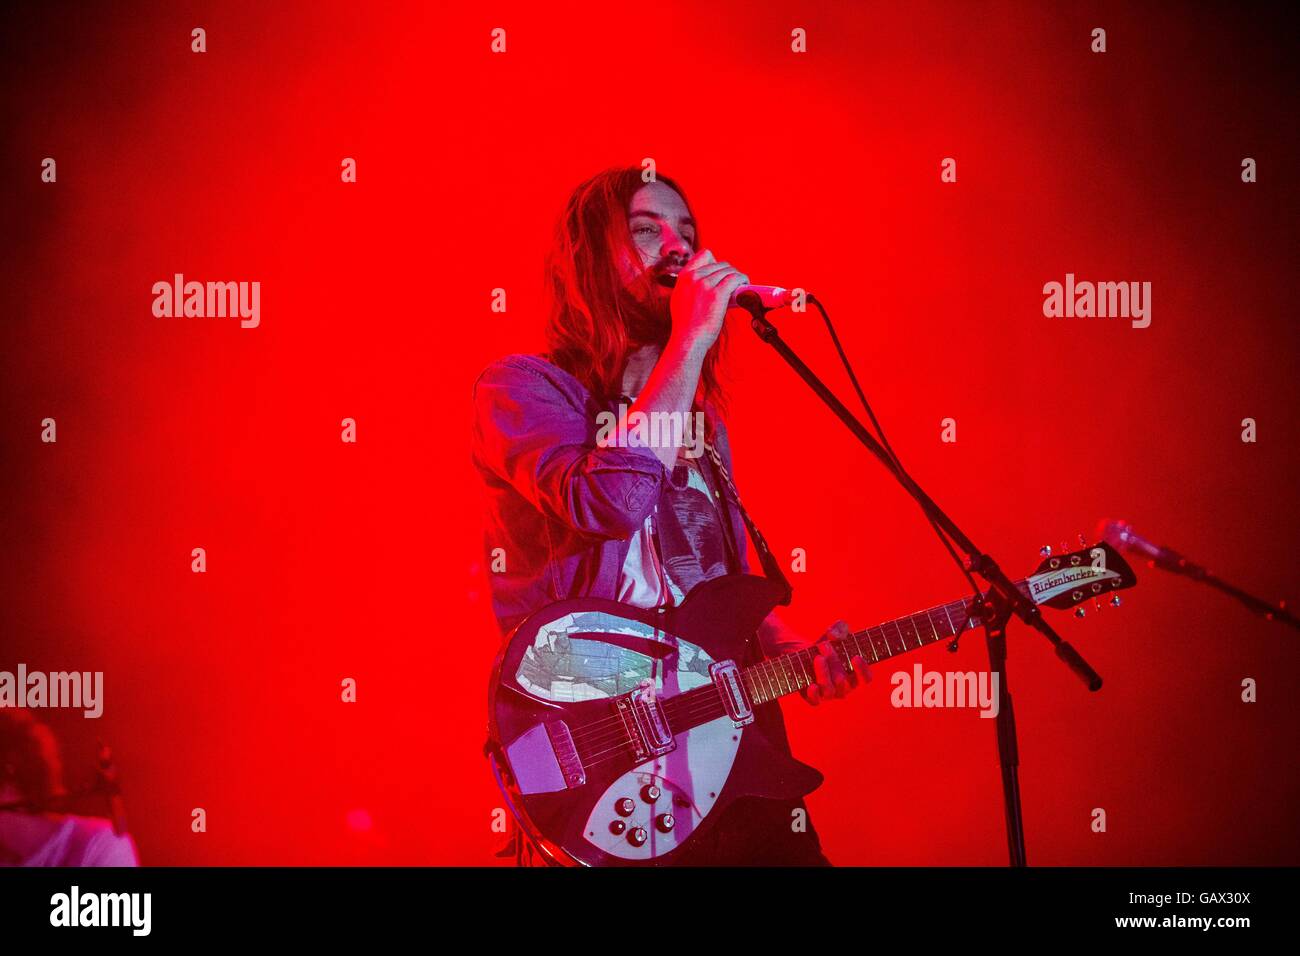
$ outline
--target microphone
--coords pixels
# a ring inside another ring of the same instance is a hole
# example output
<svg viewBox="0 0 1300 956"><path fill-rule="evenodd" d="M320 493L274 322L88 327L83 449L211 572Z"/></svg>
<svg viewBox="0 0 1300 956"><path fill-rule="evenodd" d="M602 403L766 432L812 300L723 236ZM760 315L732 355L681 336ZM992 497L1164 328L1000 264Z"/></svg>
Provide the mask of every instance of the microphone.
<svg viewBox="0 0 1300 956"><path fill-rule="evenodd" d="M1195 576L1204 571L1174 550L1154 544L1136 533L1128 522L1121 520L1102 521L1101 535L1104 540L1118 550L1125 551L1143 556L1151 560L1158 566L1164 569Z"/></svg>
<svg viewBox="0 0 1300 956"><path fill-rule="evenodd" d="M1212 573L1188 560L1174 550L1157 545L1136 534L1127 522L1120 520L1108 520L1101 523L1100 529L1103 540L1118 550L1124 550L1149 558L1154 565L1164 570L1183 575L1211 586L1235 598L1251 610L1271 621L1279 621L1300 630L1300 619L1285 608L1285 602L1273 603L1253 595L1218 578Z"/></svg>
<svg viewBox="0 0 1300 956"><path fill-rule="evenodd" d="M758 297L765 309L774 309L788 307L795 297L787 288L776 286L754 285L742 285L731 295L728 306L729 308L738 306L740 297L748 293L752 293Z"/></svg>
<svg viewBox="0 0 1300 956"><path fill-rule="evenodd" d="M779 286L757 285L752 284L741 286L734 291L729 299L728 308L736 307L741 296L751 293L757 296L765 309L774 309L787 307L794 301L794 295L790 290ZM677 280L677 275L662 274L656 277L656 281L670 288L675 287Z"/></svg>

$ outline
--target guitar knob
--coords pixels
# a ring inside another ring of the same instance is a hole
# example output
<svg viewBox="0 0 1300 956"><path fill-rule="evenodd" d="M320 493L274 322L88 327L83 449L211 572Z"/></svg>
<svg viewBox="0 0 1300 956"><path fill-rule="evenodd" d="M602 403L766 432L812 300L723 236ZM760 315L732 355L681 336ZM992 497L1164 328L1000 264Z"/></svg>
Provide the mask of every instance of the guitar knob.
<svg viewBox="0 0 1300 956"><path fill-rule="evenodd" d="M635 810L635 802L630 798L623 798L616 801L614 808L618 815L626 817L631 815Z"/></svg>
<svg viewBox="0 0 1300 956"><path fill-rule="evenodd" d="M1119 607L1121 604L1121 599L1119 595L1115 593L1110 600L1110 605L1114 607Z"/></svg>
<svg viewBox="0 0 1300 956"><path fill-rule="evenodd" d="M1076 609L1074 613L1077 618L1084 618L1086 615L1086 611L1084 607L1081 606Z"/></svg>
<svg viewBox="0 0 1300 956"><path fill-rule="evenodd" d="M1043 545L1040 549L1040 555L1044 557L1049 557L1052 553L1052 547L1049 545Z"/></svg>
<svg viewBox="0 0 1300 956"><path fill-rule="evenodd" d="M648 833L644 827L634 827L628 834L627 840L634 846L639 847L645 844L648 839Z"/></svg>
<svg viewBox="0 0 1300 956"><path fill-rule="evenodd" d="M609 826L610 832L616 835L621 835L626 829L626 824L622 819L617 819L612 821Z"/></svg>
<svg viewBox="0 0 1300 956"><path fill-rule="evenodd" d="M670 813L665 813L659 815L656 819L656 826L659 831L665 833L672 831L675 826L675 819Z"/></svg>
<svg viewBox="0 0 1300 956"><path fill-rule="evenodd" d="M661 795L661 790L656 785L651 784L643 787L641 793L643 800L647 803L652 804L658 800Z"/></svg>

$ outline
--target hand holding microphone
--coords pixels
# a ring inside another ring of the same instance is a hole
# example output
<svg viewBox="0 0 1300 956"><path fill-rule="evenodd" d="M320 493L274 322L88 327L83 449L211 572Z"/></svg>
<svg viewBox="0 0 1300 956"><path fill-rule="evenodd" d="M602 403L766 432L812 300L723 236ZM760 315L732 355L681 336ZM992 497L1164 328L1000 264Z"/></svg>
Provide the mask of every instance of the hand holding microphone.
<svg viewBox="0 0 1300 956"><path fill-rule="evenodd" d="M700 351L707 351L720 333L726 311L739 305L738 299L745 294L755 295L766 309L782 308L791 304L793 297L790 291L782 287L750 284L748 277L727 263L717 261L708 249L696 253L676 271L671 267L660 271L657 281L674 289L671 300L671 310L674 334L682 334L683 341Z"/></svg>
<svg viewBox="0 0 1300 956"><path fill-rule="evenodd" d="M706 249L695 252L674 275L671 267L660 272L659 282L673 287L670 303L673 336L692 352L703 355L713 345L721 331L726 311L732 303L732 298L740 288L748 283L748 277L725 262L718 262L710 251Z"/></svg>

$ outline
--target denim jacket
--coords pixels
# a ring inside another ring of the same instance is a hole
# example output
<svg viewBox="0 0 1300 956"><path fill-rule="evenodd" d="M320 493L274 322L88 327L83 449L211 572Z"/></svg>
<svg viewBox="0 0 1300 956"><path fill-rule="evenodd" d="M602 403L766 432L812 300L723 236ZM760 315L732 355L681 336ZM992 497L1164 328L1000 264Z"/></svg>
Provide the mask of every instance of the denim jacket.
<svg viewBox="0 0 1300 956"><path fill-rule="evenodd" d="M559 600L587 596L616 599L619 579L632 539L659 502L669 473L650 448L597 446L598 412L616 410L616 403L601 405L575 377L538 356L510 355L488 366L474 383L472 457L488 492L484 559L492 569L495 549L503 549L506 570L489 573L493 609L504 635L539 608ZM714 489L724 495L739 572L748 572L745 530L738 503L728 489ZM724 426L715 418L714 443L728 471L734 476Z"/></svg>

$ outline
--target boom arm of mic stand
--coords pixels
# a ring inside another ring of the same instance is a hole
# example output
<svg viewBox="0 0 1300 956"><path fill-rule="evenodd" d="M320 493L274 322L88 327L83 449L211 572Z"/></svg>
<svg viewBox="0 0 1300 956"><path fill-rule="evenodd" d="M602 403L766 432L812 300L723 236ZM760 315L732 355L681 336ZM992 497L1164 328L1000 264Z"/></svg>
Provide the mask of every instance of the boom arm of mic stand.
<svg viewBox="0 0 1300 956"><path fill-rule="evenodd" d="M989 556L983 553L916 483L893 460L875 438L781 338L778 331L766 317L766 310L756 295L745 293L738 298L737 304L749 311L752 317L751 325L760 339L770 345L812 389L863 445L878 459L920 506L966 554L972 571L983 577L1017 617L1041 633L1053 644L1056 655L1093 691L1100 690L1102 679L1068 642L1064 641L1044 619L1037 606L1027 599Z"/></svg>
<svg viewBox="0 0 1300 956"><path fill-rule="evenodd" d="M1154 559L1155 566L1171 572L1211 586L1233 597L1253 612L1268 620L1286 624L1294 628L1300 629L1300 619L1281 606L1271 603L1227 582L1201 567L1185 560L1177 561Z"/></svg>

